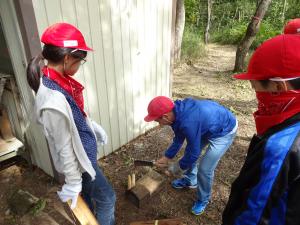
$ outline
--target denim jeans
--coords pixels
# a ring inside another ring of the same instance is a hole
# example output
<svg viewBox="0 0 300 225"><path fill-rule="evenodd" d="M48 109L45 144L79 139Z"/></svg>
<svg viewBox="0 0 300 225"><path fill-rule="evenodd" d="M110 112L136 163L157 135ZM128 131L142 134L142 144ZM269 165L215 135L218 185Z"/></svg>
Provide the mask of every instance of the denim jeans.
<svg viewBox="0 0 300 225"><path fill-rule="evenodd" d="M207 204L210 199L214 175L214 171L218 163L221 158L229 148L233 141L236 135L238 124L236 121L236 126L231 132L226 135L222 137L214 138L203 141L201 148L202 150L207 144L207 148L204 154L202 154L197 162L190 169L185 172L183 177L192 185L197 185L197 200Z"/></svg>
<svg viewBox="0 0 300 225"><path fill-rule="evenodd" d="M115 206L116 196L114 191L111 185L103 174L102 170L100 169L98 165L93 165L96 172L95 180L92 181L90 175L86 172L82 174L82 195L85 201L88 205L91 210L96 216L97 221L102 225L115 225L115 216L114 214L115 210Z"/></svg>

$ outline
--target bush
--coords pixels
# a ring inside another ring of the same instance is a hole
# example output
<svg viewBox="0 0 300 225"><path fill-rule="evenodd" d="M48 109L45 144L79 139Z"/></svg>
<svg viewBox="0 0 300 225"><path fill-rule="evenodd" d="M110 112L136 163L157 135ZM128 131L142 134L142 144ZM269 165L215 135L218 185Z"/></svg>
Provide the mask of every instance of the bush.
<svg viewBox="0 0 300 225"><path fill-rule="evenodd" d="M181 59L193 59L198 58L204 55L205 54L205 50L203 40L202 38L203 34L196 29L192 27L186 26L184 31L182 44L181 53Z"/></svg>
<svg viewBox="0 0 300 225"><path fill-rule="evenodd" d="M248 24L244 23L234 23L229 27L225 27L220 31L212 31L213 35L212 36L212 41L215 42L223 44L232 44L236 45L240 43L245 34ZM260 29L255 38L255 39L252 44L251 49L255 49L264 41L281 33L281 29L280 29L265 21L264 20L260 27Z"/></svg>
<svg viewBox="0 0 300 225"><path fill-rule="evenodd" d="M212 35L211 36L211 40L212 42L216 42L222 44L233 44L235 45L239 43L242 39L245 33L247 28L247 24L243 23L238 23L236 22L232 24L225 27L223 27L218 31L211 31Z"/></svg>
<svg viewBox="0 0 300 225"><path fill-rule="evenodd" d="M263 22L260 27L260 29L256 36L256 37L253 43L252 44L251 49L255 49L263 42L277 35L282 33L282 32L281 28L277 28L273 25L267 22Z"/></svg>

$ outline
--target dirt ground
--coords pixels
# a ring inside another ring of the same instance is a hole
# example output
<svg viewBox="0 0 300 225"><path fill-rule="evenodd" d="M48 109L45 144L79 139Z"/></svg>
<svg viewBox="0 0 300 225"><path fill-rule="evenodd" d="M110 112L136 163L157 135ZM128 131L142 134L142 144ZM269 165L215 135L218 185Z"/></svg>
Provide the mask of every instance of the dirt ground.
<svg viewBox="0 0 300 225"><path fill-rule="evenodd" d="M173 177L166 177L167 183L158 194L152 198L144 208L138 208L126 200L125 195L127 175L134 170L133 163L133 158L148 159L157 159L171 142L173 136L171 128L165 127L158 127L123 147L118 151L102 159L100 163L106 175L111 182L117 194L116 225L128 225L131 221L170 218L181 218L186 225L205 224L211 225L220 224L222 212L228 199L231 184L238 174L240 169L243 164L249 142L255 130L252 114L256 106L255 97L248 83L244 81L238 81L231 78L235 54L235 48L231 46L221 46L212 44L207 47L207 53L205 57L188 63L177 64L173 76L173 99L179 99L189 97L200 99L209 99L219 102L236 114L239 122L238 134L232 146L221 160L215 172L215 177L211 200L205 212L200 216L195 216L190 213L190 209L196 197L196 190L174 190L170 185ZM60 188L53 180L38 169L31 170L26 164L22 163L17 166L13 166L0 172L0 224L8 225L13 224L71 224L63 217L63 210L59 201L56 196L56 191ZM34 217L29 215L20 218L13 215L8 208L7 199L18 187L28 191L38 197L44 198L47 202L46 208L40 214ZM146 168L134 169L138 180L148 169Z"/></svg>

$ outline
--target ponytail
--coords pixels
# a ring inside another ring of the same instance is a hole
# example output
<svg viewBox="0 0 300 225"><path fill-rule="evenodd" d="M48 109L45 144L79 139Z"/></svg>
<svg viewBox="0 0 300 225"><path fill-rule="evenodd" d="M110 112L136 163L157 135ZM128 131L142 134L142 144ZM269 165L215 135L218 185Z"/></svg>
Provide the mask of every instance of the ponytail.
<svg viewBox="0 0 300 225"><path fill-rule="evenodd" d="M73 51L75 50L71 48L60 47L46 44L43 47L42 53L32 58L27 67L27 81L29 85L35 92L36 93L38 89L40 84L41 70L40 66L41 60L45 59L49 62L55 63L61 63L66 55L70 55L75 58L81 59L86 57L87 56L87 52L82 50Z"/></svg>
<svg viewBox="0 0 300 225"><path fill-rule="evenodd" d="M40 54L31 59L27 67L27 81L30 87L37 93L40 83L41 72L40 65L41 60L43 60L44 59L42 55L43 54Z"/></svg>

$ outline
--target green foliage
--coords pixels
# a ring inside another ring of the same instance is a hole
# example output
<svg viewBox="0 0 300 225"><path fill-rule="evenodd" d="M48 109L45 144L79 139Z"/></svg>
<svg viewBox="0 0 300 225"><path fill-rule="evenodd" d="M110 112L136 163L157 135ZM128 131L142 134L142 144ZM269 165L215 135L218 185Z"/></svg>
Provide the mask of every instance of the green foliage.
<svg viewBox="0 0 300 225"><path fill-rule="evenodd" d="M186 23L190 25L196 25L200 17L200 13L198 8L199 2L199 0L187 0L186 2L185 0L185 5L186 19Z"/></svg>
<svg viewBox="0 0 300 225"><path fill-rule="evenodd" d="M266 21L262 23L260 27L260 30L256 36L256 37L251 47L252 49L256 49L260 44L266 40L271 38L277 35L282 33L282 28L275 27L275 26L267 21Z"/></svg>
<svg viewBox="0 0 300 225"><path fill-rule="evenodd" d="M212 33L211 41L216 42L223 44L238 44L242 39L244 35L247 28L247 24L246 23L242 23L234 22L231 27L225 27L217 32Z"/></svg>
<svg viewBox="0 0 300 225"><path fill-rule="evenodd" d="M30 211L30 214L34 216L38 215L45 207L46 205L46 200L44 199L39 199L37 203L34 205Z"/></svg>
<svg viewBox="0 0 300 225"><path fill-rule="evenodd" d="M198 58L204 54L205 53L204 46L202 38L202 35L198 31L191 27L186 26L185 29L183 37L181 52L181 58L183 59L185 59L190 58L188 59Z"/></svg>
<svg viewBox="0 0 300 225"><path fill-rule="evenodd" d="M245 34L248 24L244 23L240 23L236 22L234 25L229 28L227 28L221 31L213 33L212 40L212 41L217 42L223 44L232 44L236 45L241 41ZM255 39L251 47L253 49L257 48L262 42L281 33L281 29L279 29L275 27L271 24L266 21L261 24L261 25L259 33L257 34Z"/></svg>
<svg viewBox="0 0 300 225"><path fill-rule="evenodd" d="M213 3L210 34L211 36L211 41L223 44L238 44L244 36L248 25L257 8L257 0L214 0ZM286 6L284 9L284 0L273 0L263 20L259 31L251 48L254 49L264 41L276 35L281 33L284 25L289 20L295 18L300 17L300 0L286 0ZM189 28L184 31L188 34L185 34L184 54L188 54L193 51L193 47L189 40L199 43L195 40L201 40L206 26L207 16L207 0L185 0L186 18L186 26ZM194 31L194 35L190 33ZM195 35L199 36L201 37L196 37Z"/></svg>

